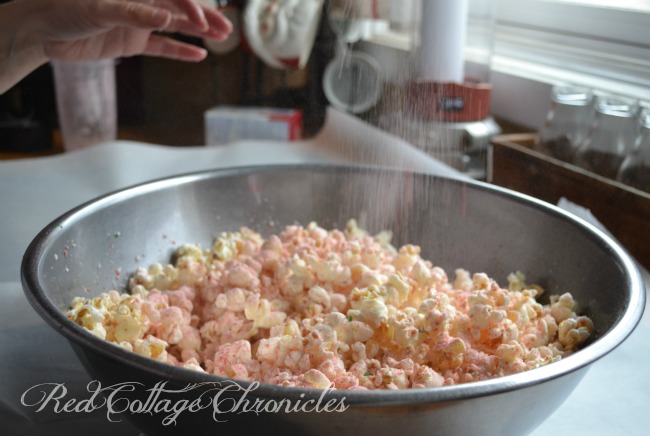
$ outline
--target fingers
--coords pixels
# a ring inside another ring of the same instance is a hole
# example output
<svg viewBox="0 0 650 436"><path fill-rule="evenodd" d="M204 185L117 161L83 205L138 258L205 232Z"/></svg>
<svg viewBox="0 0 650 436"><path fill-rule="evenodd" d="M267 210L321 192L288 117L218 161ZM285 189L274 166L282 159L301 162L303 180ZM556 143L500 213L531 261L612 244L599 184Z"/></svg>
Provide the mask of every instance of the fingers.
<svg viewBox="0 0 650 436"><path fill-rule="evenodd" d="M194 24L199 31L207 31L209 27L207 19L204 12L204 8L197 2L193 0L173 0L173 2L180 10L186 14L190 22Z"/></svg>
<svg viewBox="0 0 650 436"><path fill-rule="evenodd" d="M148 42L144 49L142 54L152 56L162 57L176 60L187 61L199 61L204 59L208 55L206 50L196 46L178 41L159 35L154 34L149 37Z"/></svg>
<svg viewBox="0 0 650 436"><path fill-rule="evenodd" d="M220 40L224 40L232 28L230 22L217 11L199 5L193 0L78 0L71 0L70 3L77 6L79 10L75 20L70 20L70 25L57 27L44 36L43 40L51 44L57 42L78 48L82 46L84 53L76 56L85 59L106 52L106 47L111 46L111 55L132 55L136 53L188 61L200 61L208 55L205 49L158 35L150 34L155 30L183 33L190 36ZM118 39L115 35L121 35Z"/></svg>
<svg viewBox="0 0 650 436"><path fill-rule="evenodd" d="M190 17L178 11L177 6L172 5L173 10L178 12L173 15L174 18L167 29L171 32L178 32L193 36L220 40L224 40L232 32L233 26L231 22L220 12L213 8L202 6L202 10L207 23L207 27L196 28L196 23L191 20Z"/></svg>
<svg viewBox="0 0 650 436"><path fill-rule="evenodd" d="M233 26L231 22L221 13L215 9L211 8L205 8L204 10L207 21L209 24L209 28L221 33L225 34L227 36L232 32Z"/></svg>
<svg viewBox="0 0 650 436"><path fill-rule="evenodd" d="M185 18L177 16L174 16L169 24L163 29L167 32L181 33L190 36L212 39L219 41L225 40L230 32L223 32L225 31L210 26L206 31L197 31L195 25Z"/></svg>
<svg viewBox="0 0 650 436"><path fill-rule="evenodd" d="M98 27L108 28L119 27L129 27L155 30L156 29L164 29L171 23L173 16L169 10L153 6L147 4L128 1L100 1L91 3L94 7L89 12L89 21L93 22Z"/></svg>
<svg viewBox="0 0 650 436"><path fill-rule="evenodd" d="M166 30L185 33L189 35L209 37L218 39L226 37L232 30L232 24L221 13L216 10L201 6L193 0L174 0L170 7L160 7L155 5L160 2L138 2L129 0L121 1L108 0L92 2L91 20L101 27L114 27L121 26L148 29Z"/></svg>
<svg viewBox="0 0 650 436"><path fill-rule="evenodd" d="M173 12L174 16L183 16L201 32L206 32L210 30L214 33L223 33L227 35L231 32L233 27L229 20L220 12L215 8L202 4L201 0L144 0L153 4L157 4Z"/></svg>

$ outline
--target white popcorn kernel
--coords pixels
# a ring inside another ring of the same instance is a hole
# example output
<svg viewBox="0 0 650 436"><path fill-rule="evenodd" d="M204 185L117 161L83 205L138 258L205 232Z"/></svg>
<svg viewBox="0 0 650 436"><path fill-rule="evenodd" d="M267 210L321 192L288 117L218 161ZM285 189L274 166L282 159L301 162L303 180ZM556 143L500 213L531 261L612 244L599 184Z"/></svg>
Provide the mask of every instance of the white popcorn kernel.
<svg viewBox="0 0 650 436"><path fill-rule="evenodd" d="M238 241L241 240L241 234L237 233L224 232L219 235L214 244L212 250L215 255L215 257L221 261L228 261L234 259L239 254L238 245Z"/></svg>
<svg viewBox="0 0 650 436"><path fill-rule="evenodd" d="M562 345L570 349L574 348L588 339L594 329L592 321L586 317L582 316L577 318L570 318L563 321L559 324L558 335L559 340Z"/></svg>
<svg viewBox="0 0 650 436"><path fill-rule="evenodd" d="M122 342L132 342L139 338L143 330L141 322L136 318L127 314L122 316L116 317L117 324L113 332L115 337L117 341Z"/></svg>
<svg viewBox="0 0 650 436"><path fill-rule="evenodd" d="M310 387L318 389L325 389L330 387L332 383L322 372L316 369L311 369L304 374L304 380Z"/></svg>
<svg viewBox="0 0 650 436"><path fill-rule="evenodd" d="M186 369L188 369L199 372L206 372L200 365L198 361L195 359L191 359L183 363L182 367Z"/></svg>
<svg viewBox="0 0 650 436"><path fill-rule="evenodd" d="M388 309L382 300L378 298L368 298L355 301L351 304L353 308L358 311L358 318L374 328L385 322L388 316ZM348 314L351 315L349 310Z"/></svg>
<svg viewBox="0 0 650 436"><path fill-rule="evenodd" d="M570 293L565 293L558 298L557 301L553 302L551 306L551 313L556 322L560 323L570 317L575 316L574 311L574 302L573 298Z"/></svg>
<svg viewBox="0 0 650 436"><path fill-rule="evenodd" d="M182 257L186 257L198 262L202 262L205 260L203 251L199 245L195 244L182 244L176 251L176 256L180 258Z"/></svg>
<svg viewBox="0 0 650 436"><path fill-rule="evenodd" d="M315 303L320 304L326 309L330 307L331 305L330 297L327 291L323 288L319 286L315 286L310 288L308 292L308 296L309 300Z"/></svg>
<svg viewBox="0 0 650 436"><path fill-rule="evenodd" d="M444 377L429 367L421 365L418 369L414 374L412 380L412 387L426 388L437 387L443 386L445 380Z"/></svg>
<svg viewBox="0 0 650 436"><path fill-rule="evenodd" d="M167 362L167 353L166 349L168 344L165 341L150 335L143 339L137 339L134 343L133 350L137 353L154 359L163 362Z"/></svg>
<svg viewBox="0 0 650 436"><path fill-rule="evenodd" d="M131 343L122 341L124 342L120 342L116 343L119 347L124 349L127 351L131 352L133 351L133 347Z"/></svg>

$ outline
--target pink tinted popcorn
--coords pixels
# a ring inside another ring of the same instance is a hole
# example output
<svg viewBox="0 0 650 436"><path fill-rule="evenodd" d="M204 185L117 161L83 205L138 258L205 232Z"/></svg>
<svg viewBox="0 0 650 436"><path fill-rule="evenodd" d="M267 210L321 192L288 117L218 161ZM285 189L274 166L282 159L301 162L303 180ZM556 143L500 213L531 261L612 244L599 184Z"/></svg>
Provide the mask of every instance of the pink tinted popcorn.
<svg viewBox="0 0 650 436"><path fill-rule="evenodd" d="M93 298L75 298L67 312L69 318L99 337L128 350L184 368L241 380L253 380L285 386L365 390L381 389L429 388L488 379L531 369L554 362L571 353L587 340L595 327L589 318L577 315L577 305L570 293L550 297L550 305L541 305L536 299L542 289L527 285L522 273L511 274L505 289L486 274L457 269L452 281L443 270L421 256L420 246L392 247L389 231L372 236L350 221L345 229L327 231L316 224L287 226L282 232L265 239L250 229L220 233L210 250L194 245L183 245L176 252L174 265L155 264L137 270L130 280L131 293L108 292Z"/></svg>

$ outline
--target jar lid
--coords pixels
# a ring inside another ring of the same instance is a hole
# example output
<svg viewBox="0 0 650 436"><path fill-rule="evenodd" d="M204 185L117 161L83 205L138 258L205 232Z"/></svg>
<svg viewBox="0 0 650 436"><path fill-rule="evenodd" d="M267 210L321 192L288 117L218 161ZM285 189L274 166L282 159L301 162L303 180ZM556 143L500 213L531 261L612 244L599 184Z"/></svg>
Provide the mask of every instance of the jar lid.
<svg viewBox="0 0 650 436"><path fill-rule="evenodd" d="M606 115L628 118L636 117L638 115L639 107L638 101L631 99L620 97L598 97L597 112Z"/></svg>
<svg viewBox="0 0 650 436"><path fill-rule="evenodd" d="M568 105L583 106L590 105L594 98L594 94L592 90L586 87L574 86L557 86L553 88L552 95L553 100L559 103Z"/></svg>
<svg viewBox="0 0 650 436"><path fill-rule="evenodd" d="M379 100L383 81L379 64L374 58L365 53L355 52L349 52L336 57L326 68L323 78L323 88L328 101L337 109L356 114L365 112L373 107Z"/></svg>

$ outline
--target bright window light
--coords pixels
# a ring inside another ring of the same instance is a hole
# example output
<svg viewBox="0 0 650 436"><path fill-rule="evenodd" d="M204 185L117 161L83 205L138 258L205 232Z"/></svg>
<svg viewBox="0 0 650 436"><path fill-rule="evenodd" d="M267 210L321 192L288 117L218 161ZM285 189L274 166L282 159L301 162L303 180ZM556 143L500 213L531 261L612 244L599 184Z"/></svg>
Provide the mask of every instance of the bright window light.
<svg viewBox="0 0 650 436"><path fill-rule="evenodd" d="M650 12L650 0L551 0L560 3L565 3L585 5L608 8L632 10L642 12Z"/></svg>

